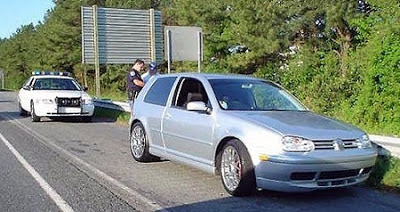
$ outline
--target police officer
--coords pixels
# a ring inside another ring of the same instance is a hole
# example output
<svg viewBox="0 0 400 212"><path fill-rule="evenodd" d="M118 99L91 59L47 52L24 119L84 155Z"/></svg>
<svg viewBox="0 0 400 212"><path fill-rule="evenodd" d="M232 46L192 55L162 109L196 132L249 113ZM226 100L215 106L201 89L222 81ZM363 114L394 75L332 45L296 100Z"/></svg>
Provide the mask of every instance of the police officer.
<svg viewBox="0 0 400 212"><path fill-rule="evenodd" d="M131 109L131 115L133 112L133 105L134 101L142 88L144 85L144 83L139 73L143 70L144 66L144 62L143 60L137 59L134 63L130 70L128 71L126 79L127 79L127 88L129 104Z"/></svg>
<svg viewBox="0 0 400 212"><path fill-rule="evenodd" d="M157 66L155 62L151 62L148 67L148 71L142 75L141 76L145 84L146 83L152 78L152 77L157 76L159 75L157 71Z"/></svg>

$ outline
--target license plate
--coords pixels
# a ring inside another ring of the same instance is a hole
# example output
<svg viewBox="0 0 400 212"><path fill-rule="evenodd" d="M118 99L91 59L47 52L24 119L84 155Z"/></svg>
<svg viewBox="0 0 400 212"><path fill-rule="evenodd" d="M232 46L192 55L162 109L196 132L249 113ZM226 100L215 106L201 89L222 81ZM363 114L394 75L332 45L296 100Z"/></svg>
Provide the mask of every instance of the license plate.
<svg viewBox="0 0 400 212"><path fill-rule="evenodd" d="M81 112L81 108L64 107L63 107L60 107L58 110L59 113L79 113Z"/></svg>

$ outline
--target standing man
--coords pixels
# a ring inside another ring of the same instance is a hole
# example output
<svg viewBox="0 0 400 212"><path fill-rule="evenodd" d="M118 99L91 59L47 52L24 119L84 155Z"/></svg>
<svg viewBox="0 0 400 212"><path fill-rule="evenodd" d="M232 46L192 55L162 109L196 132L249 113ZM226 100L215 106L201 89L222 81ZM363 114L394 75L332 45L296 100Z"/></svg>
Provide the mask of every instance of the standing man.
<svg viewBox="0 0 400 212"><path fill-rule="evenodd" d="M144 61L139 59L137 59L134 63L130 70L128 72L126 77L127 81L127 86L128 98L131 111L131 116L133 113L133 107L134 101L142 88L144 85L144 83L139 73L143 70L144 66Z"/></svg>
<svg viewBox="0 0 400 212"><path fill-rule="evenodd" d="M157 67L155 62L151 62L149 65L149 70L141 76L144 82L145 83L146 83L154 76L158 76L159 74L157 72Z"/></svg>

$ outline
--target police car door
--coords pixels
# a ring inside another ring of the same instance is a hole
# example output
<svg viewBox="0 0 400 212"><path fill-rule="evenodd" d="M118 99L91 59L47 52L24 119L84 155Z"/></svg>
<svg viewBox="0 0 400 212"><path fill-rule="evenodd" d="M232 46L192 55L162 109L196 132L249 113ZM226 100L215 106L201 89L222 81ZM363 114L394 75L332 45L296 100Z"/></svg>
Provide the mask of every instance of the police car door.
<svg viewBox="0 0 400 212"><path fill-rule="evenodd" d="M31 94L33 82L34 82L34 78L32 77L29 78L29 79L25 81L22 88L20 89L18 97L20 105L24 110L29 111L30 111L30 103L32 94Z"/></svg>

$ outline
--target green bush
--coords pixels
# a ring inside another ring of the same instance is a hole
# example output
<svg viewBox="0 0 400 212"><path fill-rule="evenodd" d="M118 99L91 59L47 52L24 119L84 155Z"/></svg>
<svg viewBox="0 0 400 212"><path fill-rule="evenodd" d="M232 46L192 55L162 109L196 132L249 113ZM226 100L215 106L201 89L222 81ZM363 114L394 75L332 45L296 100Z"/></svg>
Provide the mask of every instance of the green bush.
<svg viewBox="0 0 400 212"><path fill-rule="evenodd" d="M369 178L366 182L367 185L375 188L382 189L389 191L400 192L400 159L392 157L378 157L378 158L375 165Z"/></svg>

